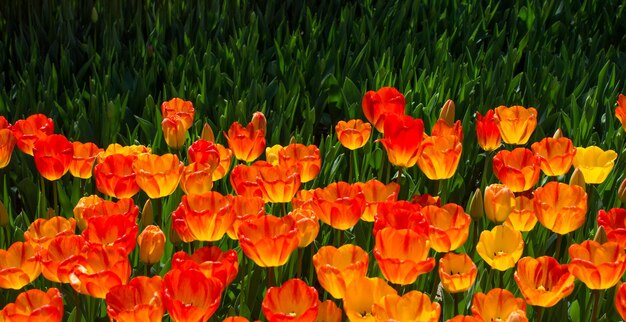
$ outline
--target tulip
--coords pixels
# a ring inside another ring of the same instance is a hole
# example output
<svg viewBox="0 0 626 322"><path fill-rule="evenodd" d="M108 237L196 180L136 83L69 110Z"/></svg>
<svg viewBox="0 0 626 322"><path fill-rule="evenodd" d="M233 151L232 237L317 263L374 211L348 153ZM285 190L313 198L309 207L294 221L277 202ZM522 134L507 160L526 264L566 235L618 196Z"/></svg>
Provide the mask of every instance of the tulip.
<svg viewBox="0 0 626 322"><path fill-rule="evenodd" d="M278 150L279 165L286 168L295 167L297 168L300 175L300 179L303 184L317 178L321 168L321 157L319 148L314 145L304 146L306 145L293 143L288 145L279 151Z"/></svg>
<svg viewBox="0 0 626 322"><path fill-rule="evenodd" d="M512 151L503 150L497 153L493 159L493 169L495 174L498 179L514 192L522 192L530 189L539 181L541 158L528 149L524 148L517 148Z"/></svg>
<svg viewBox="0 0 626 322"><path fill-rule="evenodd" d="M526 257L522 258L518 263L514 278L527 303L534 306L545 307L552 307L562 299L572 293L574 286L575 277L569 273L567 265L560 265L557 260L548 256L543 256L538 258Z"/></svg>
<svg viewBox="0 0 626 322"><path fill-rule="evenodd" d="M141 226L145 227L152 224L154 219L153 210L151 199L147 199L142 209L141 214Z"/></svg>
<svg viewBox="0 0 626 322"><path fill-rule="evenodd" d="M95 166L94 171L94 176L96 179L96 187L103 194L120 199L129 198L135 195L140 189L136 181L136 173L133 167L133 162L136 157L131 155L114 154L105 158L103 162Z"/></svg>
<svg viewBox="0 0 626 322"><path fill-rule="evenodd" d="M449 122L441 118L436 121L431 130L431 136L442 137L449 136L453 136L459 139L457 140L463 142L464 135L461 122L458 119L455 123L453 119L451 122Z"/></svg>
<svg viewBox="0 0 626 322"><path fill-rule="evenodd" d="M178 269L182 270L191 269L197 270L201 272L208 278L214 277L220 280L225 288L237 277L239 264L238 259L238 254L233 250L228 250L224 253L218 246L206 246L197 249L191 256L182 251L177 252L173 255L172 262L172 269Z"/></svg>
<svg viewBox="0 0 626 322"><path fill-rule="evenodd" d="M501 146L501 142L502 138L499 130L494 118L495 113L494 110L488 110L484 117L478 112L476 112L476 132L478 143L483 150L487 151L491 151L495 150Z"/></svg>
<svg viewBox="0 0 626 322"><path fill-rule="evenodd" d="M424 138L421 144L422 153L419 156L417 164L424 174L431 180L438 180L451 178L456 171L461 157L462 149L461 141L459 137L452 135L446 135L444 136L432 136Z"/></svg>
<svg viewBox="0 0 626 322"><path fill-rule="evenodd" d="M470 202L468 206L469 210L469 214L474 221L478 221L484 216L485 210L482 191L478 187L471 197Z"/></svg>
<svg viewBox="0 0 626 322"><path fill-rule="evenodd" d="M267 133L267 121L265 115L261 112L258 111L253 113L253 116L250 123L252 124L255 131L258 130L262 130Z"/></svg>
<svg viewBox="0 0 626 322"><path fill-rule="evenodd" d="M325 188L319 188L315 190L311 206L320 220L336 229L345 230L353 227L361 217L365 209L365 198L360 188L356 185L352 185L345 182L332 183Z"/></svg>
<svg viewBox="0 0 626 322"><path fill-rule="evenodd" d="M626 284L622 283L617 289L615 298L614 303L616 309L620 315L622 319L622 320L626 320Z"/></svg>
<svg viewBox="0 0 626 322"><path fill-rule="evenodd" d="M157 226L153 225L148 225L137 238L137 243L139 246L139 255L141 262L147 265L152 265L159 262L163 254L166 240L165 235L161 229Z"/></svg>
<svg viewBox="0 0 626 322"><path fill-rule="evenodd" d="M223 284L216 278L207 278L199 271L191 269L184 270L174 269L164 275L163 292L163 302L171 318L175 321L207 321L215 312L219 306L221 301L221 294L223 290Z"/></svg>
<svg viewBox="0 0 626 322"><path fill-rule="evenodd" d="M535 108L525 108L521 106L513 106L509 108L505 106L500 106L495 109L495 122L505 143L519 145L523 145L527 143L537 124L537 112Z"/></svg>
<svg viewBox="0 0 626 322"><path fill-rule="evenodd" d="M350 321L375 321L375 317L373 315L373 310L374 304L378 303L385 295L397 294L396 291L383 280L379 278L375 278L359 277L349 284L346 290L346 295L343 301L344 310L347 316Z"/></svg>
<svg viewBox="0 0 626 322"><path fill-rule="evenodd" d="M291 217L287 216L281 218L270 215L267 215L258 219L249 220L241 224L238 230L239 243L244 254L255 262L258 266L265 267L276 267L284 265L289 258L289 256L298 246L300 241L295 220Z"/></svg>
<svg viewBox="0 0 626 322"><path fill-rule="evenodd" d="M366 276L368 268L369 258L368 253L358 246L350 244L346 244L338 248L331 246L322 246L312 258L318 280L321 286L332 296L337 299L343 299L346 295L346 289L353 281Z"/></svg>
<svg viewBox="0 0 626 322"><path fill-rule="evenodd" d="M48 180L53 181L58 179L68 172L73 156L73 145L64 136L54 134L39 139L34 145L32 151L37 169L42 176Z"/></svg>
<svg viewBox="0 0 626 322"><path fill-rule="evenodd" d="M604 182L613 168L617 155L616 151L610 150L604 151L600 148L596 146L584 147L577 147L573 163L574 167L580 169L584 177L584 181L589 184L599 184Z"/></svg>
<svg viewBox="0 0 626 322"><path fill-rule="evenodd" d="M377 213L375 217L375 221L373 231L373 235L375 235L381 230L388 227L398 230L402 230L406 229L411 230L425 237L428 237L429 225L421 212L422 206L404 201L397 201L395 202L383 202L379 204Z"/></svg>
<svg viewBox="0 0 626 322"><path fill-rule="evenodd" d="M483 231L480 235L476 250L483 260L494 269L504 271L514 266L521 256L524 248L524 242L521 233L507 226L500 225L495 227L490 231Z"/></svg>
<svg viewBox="0 0 626 322"><path fill-rule="evenodd" d="M393 182L386 185L378 180L372 179L365 183L359 182L355 183L356 186L360 187L365 198L365 210L361 218L363 221L372 222L374 221L374 217L377 212L378 204L385 201L391 202L396 201L401 187L397 183Z"/></svg>
<svg viewBox="0 0 626 322"><path fill-rule="evenodd" d="M236 159L247 162L251 162L257 159L263 152L266 146L265 131L261 129L255 130L253 124L250 122L246 128L237 122L234 122L229 129L228 134L224 133L224 135L227 139L229 148L231 149Z"/></svg>
<svg viewBox="0 0 626 322"><path fill-rule="evenodd" d="M626 209L618 208L613 208L608 211L603 210L599 210L597 217L598 226L603 227L607 235L607 240L617 242L622 248L626 248Z"/></svg>
<svg viewBox="0 0 626 322"><path fill-rule="evenodd" d="M195 111L192 102L183 100L179 98L174 98L170 100L163 102L161 106L161 110L162 118L167 118L171 117L175 115L181 118L182 122L186 131L188 129L193 125L193 122Z"/></svg>
<svg viewBox="0 0 626 322"><path fill-rule="evenodd" d="M98 148L95 144L90 142L86 143L77 142L73 142L73 156L69 166L69 171L73 177L77 177L83 179L87 179L92 177L92 171L95 160L99 153L103 152L105 150Z"/></svg>
<svg viewBox="0 0 626 322"><path fill-rule="evenodd" d="M439 119L445 121L449 124L453 123L455 119L455 104L453 100L449 99L444 103L440 112Z"/></svg>
<svg viewBox="0 0 626 322"><path fill-rule="evenodd" d="M531 147L534 153L538 154L541 159L541 170L548 176L558 176L566 174L569 170L573 162L576 153L576 149L573 145L573 142L567 138L562 137L558 139L550 138L545 138L538 142L533 143Z"/></svg>
<svg viewBox="0 0 626 322"><path fill-rule="evenodd" d="M391 228L384 228L376 233L376 240L374 250L374 256L385 278L392 283L402 285L413 284L419 275L430 272L434 268L435 264L434 258L428 256L430 248L430 242L426 237L411 230L406 229L398 230Z"/></svg>
<svg viewBox="0 0 626 322"><path fill-rule="evenodd" d="M471 308L472 315L484 321L510 321L511 315L520 315L525 318L526 305L523 299L517 298L509 291L505 289L494 288L486 294L479 292L474 295Z"/></svg>
<svg viewBox="0 0 626 322"><path fill-rule="evenodd" d="M190 145L188 149L188 156L189 162L193 163L208 164L213 168L217 167L220 161L220 152L217 144L207 140L199 139Z"/></svg>
<svg viewBox="0 0 626 322"><path fill-rule="evenodd" d="M229 170L232 162L232 150L229 149L220 144L216 144L219 154L220 158L220 162L218 164L217 168L213 171L212 176L212 181L216 181L224 177Z"/></svg>
<svg viewBox="0 0 626 322"><path fill-rule="evenodd" d="M133 199L127 198L118 200L116 203L108 200L103 200L95 195L81 198L74 209L74 216L80 229L83 230L87 228L88 222L91 218L100 217L107 217L117 215L121 215L131 222L136 222L139 212L139 208L134 203Z"/></svg>
<svg viewBox="0 0 626 322"><path fill-rule="evenodd" d="M173 116L163 118L161 125L164 138L168 147L178 150L185 144L185 142L187 131L183 120L180 116L176 115L171 115Z"/></svg>
<svg viewBox="0 0 626 322"><path fill-rule="evenodd" d="M372 312L377 321L413 321L438 322L441 312L441 307L439 303L431 301L429 296L419 291L410 291L402 296L395 294L384 295L378 302L373 305Z"/></svg>
<svg viewBox="0 0 626 322"><path fill-rule="evenodd" d="M470 216L466 214L462 207L453 203L449 203L442 207L432 206L425 206L421 211L424 217L429 224L429 238L433 249L438 252L444 253L455 250L464 244L468 237L471 220Z"/></svg>
<svg viewBox="0 0 626 322"><path fill-rule="evenodd" d="M279 164L279 151L283 150L285 148L281 145L277 144L271 147L267 147L265 151L266 161L272 165L275 166Z"/></svg>
<svg viewBox="0 0 626 322"><path fill-rule="evenodd" d="M310 287L303 281L299 279L290 279L279 287L272 287L268 289L262 304L263 312L268 321L274 321L279 322L284 321L315 322L318 314L318 293L314 287Z"/></svg>
<svg viewBox="0 0 626 322"><path fill-rule="evenodd" d="M111 321L144 321L157 322L162 320L165 309L162 303L162 297L161 293L163 281L160 276L151 277L139 276L130 281L127 285L119 285L111 288L105 299L107 307L107 313Z"/></svg>
<svg viewBox="0 0 626 322"><path fill-rule="evenodd" d="M260 167L272 167L271 164L264 161L257 161L251 166L244 165L242 164L235 166L230 175L230 182L233 189L237 194L237 195L249 197L263 197L263 192L257 180Z"/></svg>
<svg viewBox="0 0 626 322"><path fill-rule="evenodd" d="M308 246L314 241L318 234L320 229L319 221L313 210L304 208L297 208L292 211L287 215L293 217L297 224L298 234L300 238L299 248L303 248Z"/></svg>
<svg viewBox="0 0 626 322"><path fill-rule="evenodd" d="M524 196L519 196L515 198L515 204L505 222L505 224L511 227L515 230L522 232L531 231L534 227L538 220L535 214L534 205L533 199L529 199L528 197Z"/></svg>
<svg viewBox="0 0 626 322"><path fill-rule="evenodd" d="M393 165L404 168L408 168L413 166L417 163L421 153L421 145L424 132L424 127L422 119L415 119L407 115L388 114L385 119L385 133L382 139L378 139L383 145L387 152L388 158ZM454 147L457 145L449 145Z"/></svg>
<svg viewBox="0 0 626 322"><path fill-rule="evenodd" d="M393 114L404 115L406 102L405 103L405 98L397 89L389 87L383 87L376 91L368 91L364 96L362 100L362 106L364 114L370 123L372 123L379 132L384 133L385 131L384 125L387 116Z"/></svg>
<svg viewBox="0 0 626 322"><path fill-rule="evenodd" d="M584 283L589 289L596 290L607 289L612 287L619 281L626 270L626 255L621 247L615 242L608 242L601 244L595 241L587 240L580 244L572 244L568 250L571 260L568 266L569 272Z"/></svg>
<svg viewBox="0 0 626 322"><path fill-rule="evenodd" d="M514 194L507 186L500 184L492 184L486 187L484 197L484 207L485 213L488 219L493 222L499 224L505 221L515 206L515 199Z"/></svg>
<svg viewBox="0 0 626 322"><path fill-rule="evenodd" d="M16 143L16 139L12 131L6 128L2 128L0 131L0 169L5 168L10 162L12 153L14 149Z"/></svg>
<svg viewBox="0 0 626 322"><path fill-rule="evenodd" d="M11 126L7 120L4 116L0 116L0 129L10 129L11 127Z"/></svg>
<svg viewBox="0 0 626 322"><path fill-rule="evenodd" d="M76 228L76 222L73 218L67 219L60 216L56 216L49 219L37 219L33 222L31 224L26 232L24 232L24 240L33 244L38 244L44 248L47 248L52 239L59 236L73 236Z"/></svg>
<svg viewBox="0 0 626 322"><path fill-rule="evenodd" d="M208 123L205 122L200 136L201 139L204 140L211 142L215 142L215 137L213 131L211 127Z"/></svg>
<svg viewBox="0 0 626 322"><path fill-rule="evenodd" d="M250 321L246 318L241 316L230 316L232 317L228 317L221 321L224 322L248 322Z"/></svg>
<svg viewBox="0 0 626 322"><path fill-rule="evenodd" d="M227 231L228 236L232 239L237 240L237 232L240 225L244 222L251 219L258 219L265 215L265 203L262 198L258 197L233 196L231 199L231 211L235 219Z"/></svg>
<svg viewBox="0 0 626 322"><path fill-rule="evenodd" d="M178 185L184 166L179 160L177 156L173 154L165 154L161 156L150 154L144 154L137 157L132 166L136 174L136 181L140 188L152 199L160 198L172 194Z"/></svg>
<svg viewBox="0 0 626 322"><path fill-rule="evenodd" d="M87 252L88 246L83 237L79 235L62 235L51 240L47 248L42 249L41 254L41 261L43 266L42 273L47 280L58 283L69 283L69 275L74 263L78 262L80 255Z"/></svg>
<svg viewBox="0 0 626 322"><path fill-rule="evenodd" d="M15 242L6 250L0 248L0 288L5 289L13 289L18 290L35 280L40 274L42 270L38 245L34 245L28 242Z"/></svg>
<svg viewBox="0 0 626 322"><path fill-rule="evenodd" d="M273 166L263 166L258 168L256 181L260 188L265 202L280 203L289 203L300 187L300 175L295 167L287 168L280 165L276 166Z"/></svg>
<svg viewBox="0 0 626 322"><path fill-rule="evenodd" d="M447 322L483 322L483 320L472 316L457 315L451 319L445 321Z"/></svg>
<svg viewBox="0 0 626 322"><path fill-rule="evenodd" d="M619 199L622 203L626 203L626 179L623 179L621 183L618 190L618 194L617 194Z"/></svg>
<svg viewBox="0 0 626 322"><path fill-rule="evenodd" d="M20 293L17 297L14 303L10 303L0 311L0 321L39 321L58 322L62 321L64 313L63 297L60 291L56 288L50 288L46 291L35 289Z"/></svg>
<svg viewBox="0 0 626 322"><path fill-rule="evenodd" d="M354 119L347 122L343 121L338 122L335 128L336 133L338 139L343 146L351 150L355 150L360 148L364 146L368 141L371 133L371 124L362 121L358 119Z"/></svg>
<svg viewBox="0 0 626 322"><path fill-rule="evenodd" d="M587 207L587 194L581 187L569 185L553 181L535 190L533 202L536 215L540 223L550 230L558 234L564 235L577 229L583 225L586 219Z"/></svg>
<svg viewBox="0 0 626 322"><path fill-rule="evenodd" d="M326 301L318 303L318 311L317 322L342 322L342 310L338 308L336 304L331 300L326 300Z"/></svg>
<svg viewBox="0 0 626 322"><path fill-rule="evenodd" d="M34 114L23 120L16 121L11 128L12 131L15 137L18 148L24 153L32 156L34 144L40 139L53 134L54 128L54 124L53 120L42 114Z"/></svg>
<svg viewBox="0 0 626 322"><path fill-rule="evenodd" d="M201 195L187 195L183 196L181 202L176 210L172 213L173 227L185 242L189 242L194 240L207 241L216 241L221 239L236 218L230 210L231 206L230 201L228 196L224 196L217 192L209 192ZM186 229L191 233L192 239L188 239L185 233Z"/></svg>
<svg viewBox="0 0 626 322"><path fill-rule="evenodd" d="M138 231L138 226L135 221L129 221L124 215L113 215L111 216L103 216L91 218L88 221L88 225L87 229L83 231L82 235L89 245L100 245L105 248L122 248L127 256L134 250Z"/></svg>
<svg viewBox="0 0 626 322"><path fill-rule="evenodd" d="M450 252L445 255L440 259L438 272L443 288L450 293L466 292L475 282L477 275L477 267L469 256L465 254L457 254Z"/></svg>
<svg viewBox="0 0 626 322"><path fill-rule="evenodd" d="M179 185L186 195L195 194L202 194L208 192L210 192L213 186L212 175L214 168L207 164L197 163L192 163L189 165L184 167Z"/></svg>
<svg viewBox="0 0 626 322"><path fill-rule="evenodd" d="M109 290L114 286L126 284L130 277L132 270L126 253L123 249L117 248L103 248L97 245L93 245L89 247L87 252L79 255L76 261L69 261L59 268L60 271L69 269L69 282L76 292L96 298L104 299Z"/></svg>
<svg viewBox="0 0 626 322"><path fill-rule="evenodd" d="M621 124L623 129L626 131L626 97L622 94L618 94L617 106L615 110L615 116L617 117Z"/></svg>
<svg viewBox="0 0 626 322"><path fill-rule="evenodd" d="M313 198L315 190L299 190L296 194L292 200L292 209L311 207L313 202Z"/></svg>
<svg viewBox="0 0 626 322"><path fill-rule="evenodd" d="M148 147L141 145L137 145L123 146L117 143L114 143L109 145L106 149L97 156L97 163L102 163L108 156L116 154L120 154L126 156L132 157L133 161L137 156L144 154L150 154L152 150Z"/></svg>
<svg viewBox="0 0 626 322"><path fill-rule="evenodd" d="M582 172L577 168L575 168L570 178L569 183L571 186L575 185L580 187L584 190L586 190L586 183L583 176Z"/></svg>

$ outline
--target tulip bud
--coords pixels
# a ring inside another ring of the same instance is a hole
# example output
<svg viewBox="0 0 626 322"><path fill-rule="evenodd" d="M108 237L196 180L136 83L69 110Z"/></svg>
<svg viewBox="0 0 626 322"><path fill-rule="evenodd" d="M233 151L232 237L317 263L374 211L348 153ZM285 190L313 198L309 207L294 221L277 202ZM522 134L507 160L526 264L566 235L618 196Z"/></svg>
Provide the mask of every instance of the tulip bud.
<svg viewBox="0 0 626 322"><path fill-rule="evenodd" d="M564 136L563 135L563 134L561 129L559 127L555 132L553 136L554 139L558 139Z"/></svg>
<svg viewBox="0 0 626 322"><path fill-rule="evenodd" d="M267 125L266 119L263 113L261 112L255 112L253 115L251 123L253 124L253 127L255 131L262 129L265 133L266 131L266 123Z"/></svg>
<svg viewBox="0 0 626 322"><path fill-rule="evenodd" d="M569 184L572 185L576 185L582 187L585 191L586 189L586 185L583 174L582 173L578 168L576 168L573 173L570 179Z"/></svg>
<svg viewBox="0 0 626 322"><path fill-rule="evenodd" d="M507 218L515 206L515 199L514 194L507 186L500 184L491 184L485 188L484 202L485 214L489 220L497 224L503 223Z"/></svg>
<svg viewBox="0 0 626 322"><path fill-rule="evenodd" d="M211 142L215 142L215 138L212 129L208 123L205 123L201 134L201 139Z"/></svg>
<svg viewBox="0 0 626 322"><path fill-rule="evenodd" d="M9 219L8 212L6 208L2 202L0 200L0 227L4 227L8 225L9 223Z"/></svg>
<svg viewBox="0 0 626 322"><path fill-rule="evenodd" d="M49 207L46 212L45 219L49 219L56 216L54 209Z"/></svg>
<svg viewBox="0 0 626 322"><path fill-rule="evenodd" d="M450 125L454 124L455 116L455 104L453 100L449 99L445 102L445 103L441 110L439 117L439 119L443 119L444 120Z"/></svg>
<svg viewBox="0 0 626 322"><path fill-rule="evenodd" d="M146 227L153 224L153 208L151 203L151 199L147 199L147 200L143 207L142 212L141 222L143 227Z"/></svg>
<svg viewBox="0 0 626 322"><path fill-rule="evenodd" d="M600 243L598 244L603 244L607 242L608 242L608 237L606 232L604 228L604 226L599 226L594 238L594 241Z"/></svg>
<svg viewBox="0 0 626 322"><path fill-rule="evenodd" d="M292 145L290 144L296 144L297 142L295 136L291 136L290 141L291 142L288 144Z"/></svg>
<svg viewBox="0 0 626 322"><path fill-rule="evenodd" d="M620 185L619 189L618 190L618 198L624 203L626 203L626 179L624 179Z"/></svg>
<svg viewBox="0 0 626 322"><path fill-rule="evenodd" d="M165 235L161 229L157 226L153 225L148 225L143 231L137 238L137 242L139 246L140 254L140 260L144 263L148 265L152 265L159 262L162 255L163 255L165 244Z"/></svg>
<svg viewBox="0 0 626 322"><path fill-rule="evenodd" d="M470 215L473 220L480 220L484 215L484 211L483 196L481 191L480 188L477 188L474 193L472 197L468 206Z"/></svg>

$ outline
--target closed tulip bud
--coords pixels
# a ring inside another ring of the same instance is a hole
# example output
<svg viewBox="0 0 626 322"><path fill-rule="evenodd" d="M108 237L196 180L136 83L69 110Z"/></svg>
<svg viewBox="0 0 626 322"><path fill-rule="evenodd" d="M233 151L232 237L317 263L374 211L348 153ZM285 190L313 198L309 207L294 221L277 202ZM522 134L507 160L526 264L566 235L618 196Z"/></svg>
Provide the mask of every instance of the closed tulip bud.
<svg viewBox="0 0 626 322"><path fill-rule="evenodd" d="M162 255L163 255L165 244L165 235L161 229L157 226L153 225L148 225L138 237L137 240L140 250L140 260L144 263L148 265L152 265L159 262Z"/></svg>
<svg viewBox="0 0 626 322"><path fill-rule="evenodd" d="M586 185L583 174L582 173L577 167L572 174L570 178L569 184L578 186L586 190Z"/></svg>
<svg viewBox="0 0 626 322"><path fill-rule="evenodd" d="M453 100L449 99L448 99L443 106L440 113L439 118L444 120L449 124L453 124L455 119L455 104Z"/></svg>
<svg viewBox="0 0 626 322"><path fill-rule="evenodd" d="M251 122L253 124L255 132L257 130L262 130L265 132L267 131L266 126L267 128L267 122L265 117L263 113L261 112L255 112L253 115Z"/></svg>
<svg viewBox="0 0 626 322"><path fill-rule="evenodd" d="M555 132L553 136L554 139L558 139L562 137L563 137L563 133L561 129L559 127Z"/></svg>
<svg viewBox="0 0 626 322"><path fill-rule="evenodd" d="M481 191L478 187L470 200L469 207L468 205L469 210L469 214L473 220L477 221L481 219L484 215L484 209L483 196Z"/></svg>
<svg viewBox="0 0 626 322"><path fill-rule="evenodd" d="M618 198L624 203L626 203L626 179L624 179L620 185L619 189L618 190Z"/></svg>
<svg viewBox="0 0 626 322"><path fill-rule="evenodd" d="M0 200L0 227L4 227L8 225L9 223L9 219L8 212L6 208L2 202Z"/></svg>
<svg viewBox="0 0 626 322"><path fill-rule="evenodd" d="M144 205L142 210L141 217L142 227L146 227L153 224L153 208L151 203L151 199L147 199L146 203Z"/></svg>
<svg viewBox="0 0 626 322"><path fill-rule="evenodd" d="M289 143L290 145L293 144L297 144L297 142L295 136L291 136Z"/></svg>
<svg viewBox="0 0 626 322"><path fill-rule="evenodd" d="M603 244L609 241L607 235L605 228L603 226L599 226L593 240L600 244Z"/></svg>
<svg viewBox="0 0 626 322"><path fill-rule="evenodd" d="M212 129L208 123L205 123L203 127L203 129L201 133L201 139L211 142L215 142L214 131L213 133Z"/></svg>

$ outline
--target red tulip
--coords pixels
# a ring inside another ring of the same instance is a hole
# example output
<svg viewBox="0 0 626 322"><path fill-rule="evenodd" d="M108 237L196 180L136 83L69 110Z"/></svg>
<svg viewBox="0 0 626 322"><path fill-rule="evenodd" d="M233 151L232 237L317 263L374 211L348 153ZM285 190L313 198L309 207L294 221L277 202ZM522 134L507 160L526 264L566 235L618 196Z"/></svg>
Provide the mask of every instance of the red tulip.
<svg viewBox="0 0 626 322"><path fill-rule="evenodd" d="M35 142L44 137L53 134L54 126L53 120L42 114L34 114L23 120L18 120L11 128L16 139L18 148L24 153L33 156L33 149Z"/></svg>
<svg viewBox="0 0 626 322"><path fill-rule="evenodd" d="M40 174L45 178L51 181L61 178L64 174L68 172L74 153L72 144L63 135L51 135L38 139L32 150L36 166Z"/></svg>
<svg viewBox="0 0 626 322"><path fill-rule="evenodd" d="M397 89L389 87L382 87L377 92L369 91L365 94L362 100L362 106L364 114L370 123L372 123L379 132L384 133L385 129L384 125L387 116L392 114L403 115L405 111L405 97Z"/></svg>

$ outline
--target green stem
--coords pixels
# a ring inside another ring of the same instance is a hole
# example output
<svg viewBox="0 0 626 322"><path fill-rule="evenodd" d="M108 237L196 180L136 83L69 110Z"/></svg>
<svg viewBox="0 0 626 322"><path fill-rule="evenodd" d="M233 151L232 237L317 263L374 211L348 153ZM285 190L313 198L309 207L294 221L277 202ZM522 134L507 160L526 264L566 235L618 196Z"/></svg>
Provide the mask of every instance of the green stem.
<svg viewBox="0 0 626 322"><path fill-rule="evenodd" d="M561 247L563 236L564 235L558 234L556 242L555 254L554 258L558 261L559 261L560 251L561 251Z"/></svg>
<svg viewBox="0 0 626 322"><path fill-rule="evenodd" d="M45 184L43 177L40 177L40 193L38 203L39 218L44 218L47 209L46 205Z"/></svg>
<svg viewBox="0 0 626 322"><path fill-rule="evenodd" d="M304 249L299 247L298 246L297 255L297 275L295 275L299 278L302 278L302 265Z"/></svg>
<svg viewBox="0 0 626 322"><path fill-rule="evenodd" d="M53 204L54 213L57 217L58 216L60 215L59 211L58 192L57 182L55 181L51 181L53 194L53 200L54 206Z"/></svg>
<svg viewBox="0 0 626 322"><path fill-rule="evenodd" d="M152 277L152 274L151 269L152 265L150 264L146 264L146 276L148 277Z"/></svg>
<svg viewBox="0 0 626 322"><path fill-rule="evenodd" d="M438 184L439 189L438 194L441 200L441 203L442 205L446 203L447 201L447 184L448 180L446 179L443 179L439 180L440 184Z"/></svg>
<svg viewBox="0 0 626 322"><path fill-rule="evenodd" d="M594 301L592 313L592 317L591 322L596 322L599 316L599 311L598 313L599 306L600 294L601 290L593 290L592 293L593 293Z"/></svg>
<svg viewBox="0 0 626 322"><path fill-rule="evenodd" d="M354 164L355 177L356 181L359 181L360 175L360 171L358 165L357 154L356 150L353 150L351 154L352 154L352 161Z"/></svg>
<svg viewBox="0 0 626 322"><path fill-rule="evenodd" d="M161 227L165 227L163 220L162 210L163 210L162 202L162 198L156 198L155 200L154 198L152 203L154 206L153 211L155 223Z"/></svg>
<svg viewBox="0 0 626 322"><path fill-rule="evenodd" d="M537 306L535 308L537 316L537 320L535 321L540 322L541 322L542 315L543 311L543 307Z"/></svg>
<svg viewBox="0 0 626 322"><path fill-rule="evenodd" d="M73 293L75 298L76 316L75 322L76 321L81 322L82 318L81 309L81 298L79 293L74 291Z"/></svg>
<svg viewBox="0 0 626 322"><path fill-rule="evenodd" d="M267 267L267 268L268 288L273 287L276 285L275 280L275 268L273 267Z"/></svg>
<svg viewBox="0 0 626 322"><path fill-rule="evenodd" d="M353 171L354 163L352 158L350 156L348 162L349 163L348 176L348 183L352 183L353 181ZM348 153L353 154L354 151L351 151Z"/></svg>
<svg viewBox="0 0 626 322"><path fill-rule="evenodd" d="M452 293L453 301L453 317L457 315L458 311L459 293Z"/></svg>

